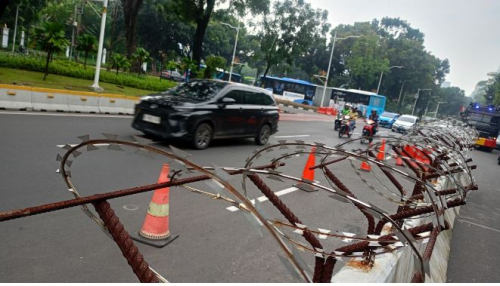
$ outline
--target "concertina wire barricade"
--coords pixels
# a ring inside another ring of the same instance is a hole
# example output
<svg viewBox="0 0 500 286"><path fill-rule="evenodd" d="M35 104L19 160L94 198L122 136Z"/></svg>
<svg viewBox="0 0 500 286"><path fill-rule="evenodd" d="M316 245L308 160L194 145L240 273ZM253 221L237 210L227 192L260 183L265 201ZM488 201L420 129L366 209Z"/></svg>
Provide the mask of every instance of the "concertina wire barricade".
<svg viewBox="0 0 500 286"><path fill-rule="evenodd" d="M279 257L292 276L302 282L330 282L337 261L357 261L369 270L378 256L405 248L411 249L415 264L412 282L424 282L426 275L430 276L429 262L436 239L440 232L449 228L449 224L444 217L444 212L448 209L463 205L469 192L478 188L471 172L474 168L468 155L477 137L477 132L457 120L422 122L402 136L378 136L376 142L364 148L352 149L362 138L352 139L332 147L319 143L307 143L301 140L289 141L280 140L277 144L268 144L247 158L244 167L202 167L189 160L190 154L171 145L169 152L148 145L149 141L139 137L134 137L138 143L119 140L117 135L103 134L106 139L90 139L90 135L80 136L82 143L75 146L64 145L65 153L55 158L61 165L56 172L60 174L75 199L0 213L0 222L57 210L78 206L116 243L140 282L169 282L149 266L108 202L110 199L127 196L166 187L180 187L188 191L230 204L242 212L260 234L268 233L282 253ZM169 182L153 184L90 196L81 196L73 182L70 168L74 160L83 153L103 149L96 147L105 145L108 150L123 151L128 148L137 154L152 157L153 153L165 157L165 162L175 166L171 172ZM300 185L301 189L312 192L324 192L333 199L327 203L348 205L366 219L367 232L355 233L304 223L294 212L269 186L270 181L296 186ZM321 170L324 175L324 183L313 181L290 175L283 171L288 161L312 154L320 160L315 166L309 166L309 170ZM359 188L348 187L354 173L357 182L363 184L363 191L368 190L380 198L397 207L396 211L364 201L355 195ZM247 197L250 181L283 217L279 219L268 217L258 200L251 200ZM432 218L431 222L416 226L404 225L407 219ZM235 175L242 175L241 188L237 188L228 181ZM309 254L314 258L314 269L310 270L302 255ZM336 167L340 163L350 167L348 177ZM364 162L374 169L366 173L357 167ZM201 190L190 185L197 182L204 182L208 190ZM447 181L446 189L437 189L438 180ZM383 144L385 149L383 161L376 157ZM419 253L418 244L425 244L425 252ZM398 166L395 161L399 157L405 166ZM265 164L256 164L264 159Z"/></svg>

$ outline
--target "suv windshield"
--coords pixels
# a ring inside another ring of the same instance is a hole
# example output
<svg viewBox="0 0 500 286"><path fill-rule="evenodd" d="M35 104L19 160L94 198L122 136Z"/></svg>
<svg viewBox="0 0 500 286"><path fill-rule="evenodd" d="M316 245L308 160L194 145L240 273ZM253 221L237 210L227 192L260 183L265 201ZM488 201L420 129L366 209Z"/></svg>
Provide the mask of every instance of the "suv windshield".
<svg viewBox="0 0 500 286"><path fill-rule="evenodd" d="M227 85L227 83L214 81L192 81L179 85L179 86L168 91L165 93L171 95L190 98L202 101L202 100L206 100L214 98L218 93L222 89Z"/></svg>
<svg viewBox="0 0 500 286"><path fill-rule="evenodd" d="M415 118L403 116L401 117L400 117L396 120L410 123L415 123Z"/></svg>

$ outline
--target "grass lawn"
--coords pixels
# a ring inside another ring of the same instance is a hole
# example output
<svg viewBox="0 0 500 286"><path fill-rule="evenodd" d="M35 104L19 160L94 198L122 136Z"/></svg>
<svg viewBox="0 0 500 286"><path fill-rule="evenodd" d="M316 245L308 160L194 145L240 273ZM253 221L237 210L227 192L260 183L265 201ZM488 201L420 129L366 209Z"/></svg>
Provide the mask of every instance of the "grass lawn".
<svg viewBox="0 0 500 286"><path fill-rule="evenodd" d="M18 85L23 85L35 87L62 89L77 91L94 91L89 88L93 83L93 81L50 74L47 77L46 81L43 81L43 73L30 71L6 68L0 68L0 84L13 84L14 82ZM98 85L103 88L105 93L119 94L129 96L140 96L154 93L158 93L158 92L126 87L121 88L113 84L101 82Z"/></svg>

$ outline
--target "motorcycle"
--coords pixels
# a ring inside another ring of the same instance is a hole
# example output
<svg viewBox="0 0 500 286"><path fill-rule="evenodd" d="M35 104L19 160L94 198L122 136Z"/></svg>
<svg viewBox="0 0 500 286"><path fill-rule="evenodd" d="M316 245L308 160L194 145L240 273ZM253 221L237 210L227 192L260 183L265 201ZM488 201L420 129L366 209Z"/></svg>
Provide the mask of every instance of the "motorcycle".
<svg viewBox="0 0 500 286"><path fill-rule="evenodd" d="M365 120L366 124L363 128L362 132L362 136L361 143L366 143L364 142L368 141L368 143L372 143L373 139L374 134L375 136L377 126L375 121L374 121L370 119Z"/></svg>
<svg viewBox="0 0 500 286"><path fill-rule="evenodd" d="M350 116L344 116L341 122L339 130L339 138L342 138L343 135L347 135L348 138L350 138L352 134L350 128Z"/></svg>
<svg viewBox="0 0 500 286"><path fill-rule="evenodd" d="M342 113L339 112L337 115L337 117L334 124L334 131L336 131L340 129L341 124L342 120L342 115L343 117Z"/></svg>

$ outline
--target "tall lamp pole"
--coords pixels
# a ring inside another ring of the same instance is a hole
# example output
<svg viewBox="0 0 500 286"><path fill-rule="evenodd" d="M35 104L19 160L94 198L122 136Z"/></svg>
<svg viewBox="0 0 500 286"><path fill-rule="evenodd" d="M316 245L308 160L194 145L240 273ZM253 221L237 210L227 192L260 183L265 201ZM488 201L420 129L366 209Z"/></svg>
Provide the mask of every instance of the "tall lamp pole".
<svg viewBox="0 0 500 286"><path fill-rule="evenodd" d="M412 111L412 115L413 117L414 113L417 101L418 101L419 96L419 92L422 91L428 91L432 89L418 89L416 97Z"/></svg>
<svg viewBox="0 0 500 286"><path fill-rule="evenodd" d="M440 104L445 104L448 102L438 102L435 113L435 117L437 118L437 116Z"/></svg>
<svg viewBox="0 0 500 286"><path fill-rule="evenodd" d="M231 82L233 69L234 63L238 40L240 27L240 23L238 20L238 26L236 27L226 23L221 23L221 24L229 27L236 30L237 31L236 36L235 43L233 51L232 59L230 67L229 82Z"/></svg>
<svg viewBox="0 0 500 286"><path fill-rule="evenodd" d="M335 49L335 44L337 40L342 40L350 38L358 38L362 36L350 36L343 38L338 38L337 36L337 32L335 32L332 43L332 47L331 52L329 63L327 71L326 79L325 80L323 93L321 105L322 107L323 105L326 93L327 86L329 78L330 71L333 57L334 47Z"/></svg>
<svg viewBox="0 0 500 286"><path fill-rule="evenodd" d="M380 77L377 89L377 94L379 94L379 91L381 84L384 73L382 70ZM388 69L391 70L393 68L398 68L400 69L405 67L403 66L392 66Z"/></svg>
<svg viewBox="0 0 500 286"><path fill-rule="evenodd" d="M103 89L99 87L99 81L100 71L102 59L102 52L103 48L105 31L106 17L108 4L108 0L103 0L103 6L101 20L100 34L98 46L96 69L94 78L94 82L92 86L95 90L101 90Z"/></svg>
<svg viewBox="0 0 500 286"><path fill-rule="evenodd" d="M18 4L17 7L16 12L15 25L13 39L12 52L16 51L15 50L16 37L17 33L18 22L19 8L20 4Z"/></svg>

